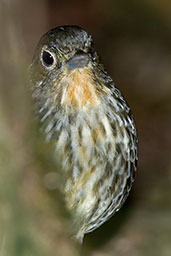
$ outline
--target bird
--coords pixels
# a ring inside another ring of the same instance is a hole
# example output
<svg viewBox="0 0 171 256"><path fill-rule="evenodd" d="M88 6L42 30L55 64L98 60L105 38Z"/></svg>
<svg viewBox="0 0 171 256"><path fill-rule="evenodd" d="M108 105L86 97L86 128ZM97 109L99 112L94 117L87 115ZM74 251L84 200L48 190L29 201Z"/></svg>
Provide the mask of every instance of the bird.
<svg viewBox="0 0 171 256"><path fill-rule="evenodd" d="M73 25L66 25L54 28L44 34L41 38L35 51L31 65L29 67L29 83L31 88L36 110L40 119L46 140L53 144L55 158L60 167L60 174L62 186L62 194L64 198L66 208L69 212L71 216L71 226L72 234L81 244L86 234L98 228L116 213L123 205L129 193L135 178L135 173L137 168L138 152L137 154L138 142L137 133L134 119L129 106L104 66L99 55L95 49L95 46L91 35L81 27Z"/></svg>

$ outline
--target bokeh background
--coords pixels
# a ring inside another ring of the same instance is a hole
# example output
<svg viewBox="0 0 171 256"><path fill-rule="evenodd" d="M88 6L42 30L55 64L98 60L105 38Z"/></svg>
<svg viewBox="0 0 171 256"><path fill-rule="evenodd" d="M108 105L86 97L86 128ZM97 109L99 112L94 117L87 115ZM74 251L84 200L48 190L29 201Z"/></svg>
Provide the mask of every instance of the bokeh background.
<svg viewBox="0 0 171 256"><path fill-rule="evenodd" d="M120 256L128 255L135 256L171 256L171 251L171 4L169 0L145 0L139 1L131 0L127 1L121 0L95 0L89 1L59 0L0 0L0 7L0 255L5 256L53 256L74 255L109 256L115 255ZM86 236L82 248L78 247L75 242L69 239L67 233L69 222L62 197L58 191L59 179L56 165L51 149L51 145L45 144L43 137L39 131L39 125L35 117L29 89L26 80L27 67L31 62L33 53L38 41L43 33L55 26L73 24L85 27L93 36L97 51L99 52L106 67L131 107L136 122L139 138L139 163L135 182L129 198L122 210L97 230Z"/></svg>

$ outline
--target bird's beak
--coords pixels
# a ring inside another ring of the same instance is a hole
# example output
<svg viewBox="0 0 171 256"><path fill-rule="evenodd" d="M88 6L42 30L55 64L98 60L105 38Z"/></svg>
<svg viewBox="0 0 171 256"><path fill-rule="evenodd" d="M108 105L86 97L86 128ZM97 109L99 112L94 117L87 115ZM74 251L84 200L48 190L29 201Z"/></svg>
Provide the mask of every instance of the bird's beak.
<svg viewBox="0 0 171 256"><path fill-rule="evenodd" d="M86 66L87 66L87 65L89 61L89 56L84 52L79 50L79 51L76 52L66 63L66 64L68 71L70 71L77 68L82 68Z"/></svg>

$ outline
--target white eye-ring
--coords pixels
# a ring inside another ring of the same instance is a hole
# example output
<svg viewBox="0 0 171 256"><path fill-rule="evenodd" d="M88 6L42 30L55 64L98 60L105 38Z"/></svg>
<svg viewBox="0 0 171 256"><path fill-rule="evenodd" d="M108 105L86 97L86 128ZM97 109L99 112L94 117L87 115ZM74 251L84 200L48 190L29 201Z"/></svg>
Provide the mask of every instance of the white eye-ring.
<svg viewBox="0 0 171 256"><path fill-rule="evenodd" d="M49 69L53 69L55 67L56 63L56 58L54 53L49 51L47 48L43 47L41 52L40 59L44 67Z"/></svg>

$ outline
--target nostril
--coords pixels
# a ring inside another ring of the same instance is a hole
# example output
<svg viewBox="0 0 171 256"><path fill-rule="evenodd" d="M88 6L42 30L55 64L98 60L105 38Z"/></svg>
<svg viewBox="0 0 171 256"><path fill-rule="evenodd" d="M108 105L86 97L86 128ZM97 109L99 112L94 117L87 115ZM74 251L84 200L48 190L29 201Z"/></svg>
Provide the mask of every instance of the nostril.
<svg viewBox="0 0 171 256"><path fill-rule="evenodd" d="M88 64L89 60L89 56L84 52L81 50L77 50L79 51L75 51L77 52L66 62L68 66L68 69L69 71L76 68L80 68L84 67Z"/></svg>
<svg viewBox="0 0 171 256"><path fill-rule="evenodd" d="M84 55L87 54L83 51L79 49L78 49L75 54L76 55Z"/></svg>

